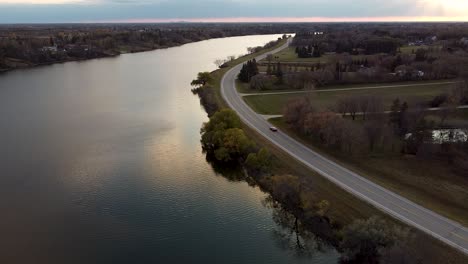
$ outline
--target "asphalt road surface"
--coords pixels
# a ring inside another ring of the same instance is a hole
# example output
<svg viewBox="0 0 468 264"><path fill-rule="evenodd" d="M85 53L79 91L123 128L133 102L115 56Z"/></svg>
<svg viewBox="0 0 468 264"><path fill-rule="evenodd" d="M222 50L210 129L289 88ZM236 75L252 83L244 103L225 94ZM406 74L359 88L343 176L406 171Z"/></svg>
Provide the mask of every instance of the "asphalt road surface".
<svg viewBox="0 0 468 264"><path fill-rule="evenodd" d="M229 70L223 77L221 85L221 90L223 98L233 110L235 110L242 120L245 123L283 150L318 173L352 194L411 226L415 227L456 248L468 255L468 229L456 222L446 218L376 184L328 159L295 140L281 131L275 132L270 131L269 127L271 126L262 116L255 113L242 99L238 93L235 86L235 80L242 66L241 64ZM288 46L288 42L287 44L268 53L271 53L276 53ZM257 57L256 59L260 60L266 57L267 53Z"/></svg>

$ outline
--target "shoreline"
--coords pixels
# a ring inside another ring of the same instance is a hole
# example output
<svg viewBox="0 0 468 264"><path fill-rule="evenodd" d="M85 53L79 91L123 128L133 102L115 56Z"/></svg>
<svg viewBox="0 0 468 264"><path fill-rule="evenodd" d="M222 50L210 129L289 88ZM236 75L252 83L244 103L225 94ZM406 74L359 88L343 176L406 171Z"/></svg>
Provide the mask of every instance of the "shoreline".
<svg viewBox="0 0 468 264"><path fill-rule="evenodd" d="M121 55L128 54L148 52L152 51L172 48L176 47L180 47L184 45L189 44L215 39L220 39L234 37L239 37L261 35L277 35L283 33L271 33L263 34L258 34L234 35L230 36L218 37L196 40L190 41L185 43L181 43L177 45L169 46L161 46L154 48L148 48L136 47L135 50L125 51L127 52L121 51L115 51L116 53L107 55L103 52L104 56L99 56L88 58L72 58L65 60L49 62L42 63L36 64L32 63L26 66L19 67L5 68L0 68L0 74L2 74L18 70L31 69L43 66L48 66L56 64L60 64L69 62L73 62L86 61L95 59L110 58L117 57ZM10 59L18 60L14 58L10 58ZM28 61L23 63L28 64Z"/></svg>

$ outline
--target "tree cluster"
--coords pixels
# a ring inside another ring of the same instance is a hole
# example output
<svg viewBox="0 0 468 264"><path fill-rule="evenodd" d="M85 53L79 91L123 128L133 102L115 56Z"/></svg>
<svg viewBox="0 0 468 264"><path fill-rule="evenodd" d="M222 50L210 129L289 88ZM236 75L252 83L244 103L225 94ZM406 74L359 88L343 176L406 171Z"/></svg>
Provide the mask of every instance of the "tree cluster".
<svg viewBox="0 0 468 264"><path fill-rule="evenodd" d="M404 243L404 241L408 239L409 233L407 229L403 229L395 225L390 225L384 220L377 217L372 217L366 220L356 220L351 224L345 227L342 233L343 238L339 246L342 253L342 261L345 263L378 263L384 255L388 254L388 251L395 247L399 243Z"/></svg>
<svg viewBox="0 0 468 264"><path fill-rule="evenodd" d="M395 258L405 259L409 264L417 258L409 256L408 250L404 248L412 238L412 234L405 228L391 224L381 218L374 216L367 219L358 219L343 227L333 224L329 217L330 205L329 201L317 199L305 180L293 175L275 175L263 180L263 185L271 195L265 199L265 204L273 209L273 219L281 229L275 232L282 243L292 244L295 251L302 255L318 250L325 245L333 245L341 254L341 263L394 263L389 261Z"/></svg>
<svg viewBox="0 0 468 264"><path fill-rule="evenodd" d="M299 47L298 45L295 49L295 52L299 58L303 58L320 57L321 55L320 49L318 45L307 45L309 46L305 46Z"/></svg>
<svg viewBox="0 0 468 264"><path fill-rule="evenodd" d="M123 53L136 52L176 46L192 42L215 38L256 34L270 34L284 32L294 32L295 26L291 25L235 24L192 24L176 23L174 24L143 24L139 25L133 24L92 24L56 25L52 27L48 25L11 25L0 27L0 70L5 70L44 64L82 59L86 59L113 56ZM266 44L265 47L257 47L254 51L276 45L278 40Z"/></svg>
<svg viewBox="0 0 468 264"><path fill-rule="evenodd" d="M365 140L365 132L361 127L350 120L343 118L332 112L316 112L311 104L311 100L307 98L292 99L284 108L283 115L284 121L292 128L302 134L310 137L317 141L324 146L342 151L351 155L360 155L367 144Z"/></svg>
<svg viewBox="0 0 468 264"><path fill-rule="evenodd" d="M312 101L308 98L294 99L287 103L283 111L283 120L295 131L310 138L314 142L339 153L354 156L370 155L374 153L386 153L414 155L421 159L429 160L433 159L444 160L449 163L455 172L459 173L467 168L468 148L468 142L463 139L463 134L456 133L456 129L445 130L442 126L448 115L455 113L456 107L444 107L438 112L442 119L439 125L427 117L428 113L424 104L420 105L416 104L411 108L407 102L402 102L397 98L391 104L389 113L384 113L385 108L382 99L375 96L352 96L340 98L336 103L335 112L317 112L312 105ZM434 139L433 131L439 131L439 137L445 137L443 141Z"/></svg>
<svg viewBox="0 0 468 264"><path fill-rule="evenodd" d="M241 121L234 111L227 109L222 109L214 114L207 123L204 123L201 130L202 138L201 142L204 150L213 153L217 160L227 162L246 157L254 147L254 143L245 135L241 128Z"/></svg>
<svg viewBox="0 0 468 264"><path fill-rule="evenodd" d="M237 162L243 164L255 175L259 175L268 172L271 167L271 156L266 149L259 149L257 145L245 134L241 127L241 123L240 119L234 111L229 109L222 109L210 117L209 121L203 124L201 131L201 142L204 151L213 156L218 162Z"/></svg>
<svg viewBox="0 0 468 264"><path fill-rule="evenodd" d="M247 63L244 63L238 75L238 79L243 82L247 83L251 80L253 76L257 75L259 72L256 60L254 59L247 61Z"/></svg>

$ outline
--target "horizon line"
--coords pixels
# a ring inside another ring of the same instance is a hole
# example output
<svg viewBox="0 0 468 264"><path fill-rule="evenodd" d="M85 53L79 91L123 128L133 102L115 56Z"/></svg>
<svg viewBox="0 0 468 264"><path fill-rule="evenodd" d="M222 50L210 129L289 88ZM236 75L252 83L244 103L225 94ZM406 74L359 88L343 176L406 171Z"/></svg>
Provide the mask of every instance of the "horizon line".
<svg viewBox="0 0 468 264"><path fill-rule="evenodd" d="M143 18L121 19L97 20L71 21L65 22L66 21L30 22L0 22L0 24L103 24L107 23L112 24L139 24L162 23L380 23L425 23L433 23L437 22L442 23L458 23L463 23L468 22L468 16L457 17L433 16L388 16L384 17L236 17L214 18Z"/></svg>
<svg viewBox="0 0 468 264"><path fill-rule="evenodd" d="M214 18L148 18L101 20L82 21L81 23L179 23L183 22L190 23L326 23L335 22L339 23L354 22L468 22L468 16L454 16L450 17L442 16L386 16L384 17L236 17Z"/></svg>

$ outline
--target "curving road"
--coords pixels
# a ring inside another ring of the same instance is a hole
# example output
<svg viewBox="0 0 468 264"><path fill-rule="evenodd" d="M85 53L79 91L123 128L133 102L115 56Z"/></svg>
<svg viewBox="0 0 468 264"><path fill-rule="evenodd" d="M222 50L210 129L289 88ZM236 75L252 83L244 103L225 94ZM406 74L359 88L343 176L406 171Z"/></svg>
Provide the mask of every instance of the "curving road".
<svg viewBox="0 0 468 264"><path fill-rule="evenodd" d="M234 109L245 123L283 150L318 173L352 194L411 226L415 227L456 248L468 255L468 229L461 225L419 205L368 180L317 153L280 131L272 133L269 129L270 125L263 117L255 113L242 99L238 93L235 86L235 80L242 66L241 64L229 70L223 77L221 85L221 91L224 99L232 109ZM265 58L269 53L276 53L287 47L289 43L286 44L268 53L261 55L256 58L258 60Z"/></svg>

